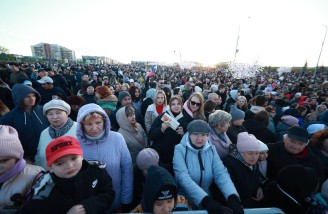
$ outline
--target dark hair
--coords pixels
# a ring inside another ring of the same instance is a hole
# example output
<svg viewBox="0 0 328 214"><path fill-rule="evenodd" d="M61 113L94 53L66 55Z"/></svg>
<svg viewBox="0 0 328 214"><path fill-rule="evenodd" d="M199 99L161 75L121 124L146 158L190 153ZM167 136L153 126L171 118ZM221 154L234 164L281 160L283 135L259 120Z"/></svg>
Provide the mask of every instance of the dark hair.
<svg viewBox="0 0 328 214"><path fill-rule="evenodd" d="M171 91L168 87L164 87L163 90L164 91L168 101L169 100L171 99Z"/></svg>
<svg viewBox="0 0 328 214"><path fill-rule="evenodd" d="M256 96L255 101L255 105L258 106L264 106L266 102L266 100L265 96L261 95L257 95L259 96Z"/></svg>
<svg viewBox="0 0 328 214"><path fill-rule="evenodd" d="M139 88L135 86L131 86L128 91L130 94L133 102L134 101L139 101L140 100L141 92ZM140 94L138 98L137 96L136 98L135 93L138 89Z"/></svg>
<svg viewBox="0 0 328 214"><path fill-rule="evenodd" d="M267 111L263 110L255 114L254 119L255 120L256 120L262 123L267 127L269 126L269 113Z"/></svg>
<svg viewBox="0 0 328 214"><path fill-rule="evenodd" d="M215 102L211 100L207 100L204 104L204 112L213 112L211 111L215 110L216 104Z"/></svg>

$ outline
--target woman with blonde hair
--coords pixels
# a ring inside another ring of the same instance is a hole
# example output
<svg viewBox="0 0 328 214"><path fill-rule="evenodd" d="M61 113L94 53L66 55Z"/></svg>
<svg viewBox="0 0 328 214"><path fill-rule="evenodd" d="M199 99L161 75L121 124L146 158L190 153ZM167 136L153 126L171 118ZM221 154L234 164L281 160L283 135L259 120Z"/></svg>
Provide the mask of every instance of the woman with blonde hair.
<svg viewBox="0 0 328 214"><path fill-rule="evenodd" d="M203 95L199 92L193 92L188 99L184 104L183 106L183 110L184 116L191 118L191 120L196 119L200 119L206 121L206 118L204 112L204 100Z"/></svg>
<svg viewBox="0 0 328 214"><path fill-rule="evenodd" d="M153 123L157 117L168 109L167 100L165 93L163 90L160 90L156 92L154 100L154 103L148 106L148 107L145 114L145 124L146 130L148 133Z"/></svg>
<svg viewBox="0 0 328 214"><path fill-rule="evenodd" d="M248 110L248 105L247 100L245 96L238 96L236 104L236 107L241 110L245 112Z"/></svg>
<svg viewBox="0 0 328 214"><path fill-rule="evenodd" d="M129 91L130 86L129 85L128 83L123 83L121 87L122 91Z"/></svg>

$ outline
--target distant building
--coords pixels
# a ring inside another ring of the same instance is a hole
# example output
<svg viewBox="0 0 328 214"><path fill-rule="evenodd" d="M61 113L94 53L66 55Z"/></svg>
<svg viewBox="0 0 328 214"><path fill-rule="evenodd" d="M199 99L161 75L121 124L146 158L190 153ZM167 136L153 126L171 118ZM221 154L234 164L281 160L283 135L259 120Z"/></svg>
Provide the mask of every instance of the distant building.
<svg viewBox="0 0 328 214"><path fill-rule="evenodd" d="M113 59L107 57L101 56L82 56L82 60L84 64L122 64L122 63Z"/></svg>
<svg viewBox="0 0 328 214"><path fill-rule="evenodd" d="M63 60L69 62L76 62L75 51L69 49L56 44L40 43L31 46L32 53L32 57L33 56L43 57L44 59L57 60Z"/></svg>

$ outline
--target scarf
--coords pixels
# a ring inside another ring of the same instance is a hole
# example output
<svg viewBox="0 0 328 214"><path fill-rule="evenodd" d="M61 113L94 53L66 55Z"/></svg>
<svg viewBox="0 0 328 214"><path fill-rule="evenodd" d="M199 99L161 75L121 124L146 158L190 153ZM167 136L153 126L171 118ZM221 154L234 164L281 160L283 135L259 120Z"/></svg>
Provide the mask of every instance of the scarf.
<svg viewBox="0 0 328 214"><path fill-rule="evenodd" d="M72 126L73 126L74 122L71 118L68 117L68 119L66 123L61 127L59 128L55 128L50 125L49 128L49 134L52 139L55 139L61 136L63 136L69 131Z"/></svg>
<svg viewBox="0 0 328 214"><path fill-rule="evenodd" d="M105 130L103 130L98 136L94 137L91 136L86 134L85 132L85 137L90 140L95 141L102 139L105 134Z"/></svg>
<svg viewBox="0 0 328 214"><path fill-rule="evenodd" d="M225 137L224 133L220 133L213 127L211 127L220 140L226 143L227 145L226 135Z"/></svg>
<svg viewBox="0 0 328 214"><path fill-rule="evenodd" d="M183 118L183 115L181 111L179 114L173 113L169 108L166 112L171 116L177 121L182 118Z"/></svg>
<svg viewBox="0 0 328 214"><path fill-rule="evenodd" d="M164 107L164 106L165 105L156 105L156 110L159 116L163 111Z"/></svg>
<svg viewBox="0 0 328 214"><path fill-rule="evenodd" d="M11 169L4 173L5 174L0 175L0 183L4 183L6 181L10 179L19 173L24 169L26 165L26 161L22 158L17 161L17 162Z"/></svg>
<svg viewBox="0 0 328 214"><path fill-rule="evenodd" d="M232 146L232 143L229 149L229 155L235 158L245 165L245 166L249 168L253 171L255 171L255 169L259 166L256 164L252 166L251 166L248 164L246 162L242 156L234 146Z"/></svg>

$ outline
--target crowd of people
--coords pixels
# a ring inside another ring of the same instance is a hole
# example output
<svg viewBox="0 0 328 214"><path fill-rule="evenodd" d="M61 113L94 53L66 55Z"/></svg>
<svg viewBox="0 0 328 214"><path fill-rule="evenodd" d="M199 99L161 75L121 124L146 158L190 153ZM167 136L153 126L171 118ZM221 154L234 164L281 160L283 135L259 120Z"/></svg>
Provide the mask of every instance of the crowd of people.
<svg viewBox="0 0 328 214"><path fill-rule="evenodd" d="M244 213L244 208L278 207L286 213L328 213L328 75L326 71L318 71L316 78L306 70L281 73L272 70L261 71L252 76L239 78L227 69L198 67L188 69L177 66L166 66L86 64L32 64L15 62L0 65L0 213L125 213L132 212L169 213L173 211L205 210L209 213Z"/></svg>

